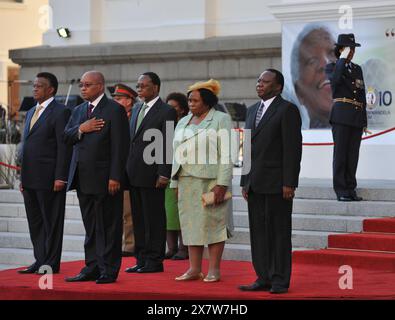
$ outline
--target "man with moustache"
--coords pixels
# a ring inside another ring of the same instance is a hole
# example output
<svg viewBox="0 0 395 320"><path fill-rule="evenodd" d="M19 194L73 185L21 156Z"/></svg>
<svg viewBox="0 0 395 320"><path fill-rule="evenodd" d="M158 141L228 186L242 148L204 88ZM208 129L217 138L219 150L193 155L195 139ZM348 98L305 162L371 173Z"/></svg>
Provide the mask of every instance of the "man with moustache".
<svg viewBox="0 0 395 320"><path fill-rule="evenodd" d="M53 273L58 273L60 268L64 222L67 178L72 149L63 142L63 132L71 113L69 109L65 106L56 102L55 97L58 87L58 80L53 74L46 72L38 73L33 85L33 96L38 104L27 112L22 144L22 164L20 189L23 195L31 239L33 247L35 262L27 268L17 272L21 274L44 273L39 270L42 265L51 267Z"/></svg>
<svg viewBox="0 0 395 320"><path fill-rule="evenodd" d="M79 201L86 234L84 247L85 251L85 266L77 276L66 278L66 282L94 281L98 284L105 284L115 282L117 278L121 264L122 226L122 211L123 195L121 183L124 177L125 167L129 145L128 120L124 108L117 103L111 100L104 94L105 86L104 76L98 71L89 71L82 76L79 86L85 102L75 108L65 130L65 139L67 143L74 146L68 182L68 190L76 189Z"/></svg>
<svg viewBox="0 0 395 320"><path fill-rule="evenodd" d="M125 187L123 205L123 232L122 255L124 257L134 256L134 241L133 226L131 210L130 197L129 188ZM129 122L133 106L136 100L137 94L133 89L126 85L121 83L115 85L114 92L111 94L114 100L124 107L128 117ZM126 182L127 182L127 177L125 178Z"/></svg>
<svg viewBox="0 0 395 320"><path fill-rule="evenodd" d="M273 294L279 294L288 292L291 273L291 252L292 248L291 239L291 219L293 199L298 182L302 149L301 121L298 109L295 105L283 99L281 95L284 85L283 75L275 69L268 69L260 75L256 85L256 90L261 100L247 110L245 130L251 130L251 170L241 176L242 195L248 203L248 207L252 260L257 277L256 281L249 285L243 285L238 288L243 291L269 291Z"/></svg>
<svg viewBox="0 0 395 320"><path fill-rule="evenodd" d="M165 256L166 234L165 189L169 181L172 166L170 154L166 158L166 153L172 151L167 149L167 141L172 141L177 114L174 108L163 102L159 96L161 82L159 76L152 72L145 72L138 78L137 87L137 92L141 102L133 108L131 120L131 142L127 166L127 171L131 188L131 202L135 240L135 255L137 262L135 266L126 269L126 273L144 273L163 272L163 261ZM146 148L152 143L158 144L148 131L161 133L162 141L158 143L162 148L153 151L155 159L160 158L160 162L148 163L144 157ZM149 139L143 137L147 133Z"/></svg>

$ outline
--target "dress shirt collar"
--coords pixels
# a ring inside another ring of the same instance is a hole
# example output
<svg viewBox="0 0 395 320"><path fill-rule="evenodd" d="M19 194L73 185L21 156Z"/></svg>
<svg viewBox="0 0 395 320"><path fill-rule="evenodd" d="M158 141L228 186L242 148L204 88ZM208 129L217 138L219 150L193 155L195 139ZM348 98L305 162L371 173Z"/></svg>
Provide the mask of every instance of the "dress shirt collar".
<svg viewBox="0 0 395 320"><path fill-rule="evenodd" d="M42 113L48 105L54 100L54 97L52 97L46 100L42 103L41 104L37 102L36 108L41 105L42 107L42 111L41 109Z"/></svg>
<svg viewBox="0 0 395 320"><path fill-rule="evenodd" d="M157 97L153 99L147 103L146 102L147 108L145 110L144 115L146 115L153 106L159 99L160 98L158 95Z"/></svg>
<svg viewBox="0 0 395 320"><path fill-rule="evenodd" d="M90 102L88 100L88 103L93 105L95 107L92 109L92 113L93 111L97 106L100 102L103 97L104 97L104 93L102 94L97 98L94 101Z"/></svg>
<svg viewBox="0 0 395 320"><path fill-rule="evenodd" d="M263 103L265 109L267 109L269 107L276 97L276 96L273 97L265 101L264 101L262 98L261 103Z"/></svg>
<svg viewBox="0 0 395 320"><path fill-rule="evenodd" d="M147 110L148 109L150 108L159 100L159 96L157 96L157 97L151 100L147 103L146 103L148 106Z"/></svg>

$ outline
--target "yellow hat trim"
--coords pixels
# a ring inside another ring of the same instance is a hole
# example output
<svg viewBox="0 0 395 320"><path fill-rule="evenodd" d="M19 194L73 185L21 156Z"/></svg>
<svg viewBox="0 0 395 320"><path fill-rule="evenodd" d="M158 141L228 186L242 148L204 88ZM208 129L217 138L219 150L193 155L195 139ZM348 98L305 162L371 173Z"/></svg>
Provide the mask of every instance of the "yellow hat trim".
<svg viewBox="0 0 395 320"><path fill-rule="evenodd" d="M217 97L220 92L221 88L220 84L217 80L211 79L207 81L201 81L196 83L192 85L188 88L188 92L189 92L200 89L206 89L212 92L216 95L217 95Z"/></svg>

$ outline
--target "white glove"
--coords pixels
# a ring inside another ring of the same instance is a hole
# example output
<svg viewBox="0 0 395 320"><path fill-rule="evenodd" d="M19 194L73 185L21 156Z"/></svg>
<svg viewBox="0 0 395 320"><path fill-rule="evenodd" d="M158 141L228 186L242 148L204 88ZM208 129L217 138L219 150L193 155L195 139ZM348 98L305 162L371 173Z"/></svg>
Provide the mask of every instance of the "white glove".
<svg viewBox="0 0 395 320"><path fill-rule="evenodd" d="M343 51L341 53L340 58L348 59L347 58L348 56L351 50L350 51L350 47L345 47Z"/></svg>

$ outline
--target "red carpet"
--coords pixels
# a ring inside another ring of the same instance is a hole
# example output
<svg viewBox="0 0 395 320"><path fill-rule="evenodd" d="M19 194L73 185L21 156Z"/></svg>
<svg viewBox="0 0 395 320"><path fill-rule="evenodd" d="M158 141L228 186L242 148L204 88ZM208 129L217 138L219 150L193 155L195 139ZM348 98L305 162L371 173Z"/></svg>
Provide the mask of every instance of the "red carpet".
<svg viewBox="0 0 395 320"><path fill-rule="evenodd" d="M364 220L363 225L363 230L366 232L375 232L390 233L394 233L395 235L395 218L383 218L381 219L370 219Z"/></svg>
<svg viewBox="0 0 395 320"><path fill-rule="evenodd" d="M329 235L328 240L328 249L320 250L294 252L294 263L299 264L308 264L314 266L320 265L335 266L347 265L361 270L365 270L367 278L374 274L382 274L388 281L392 281L387 277L392 277L395 273L395 218L384 218L382 219L366 219L363 223L363 232L359 233L334 235ZM392 282L392 292L395 292L395 286Z"/></svg>
<svg viewBox="0 0 395 320"><path fill-rule="evenodd" d="M237 289L238 285L251 283L256 280L251 262L223 261L221 281L216 283L205 283L201 281L177 282L173 279L185 272L188 267L188 261L165 261L165 272L150 274L128 274L122 271L127 267L134 265L134 258L125 258L117 283L97 286L94 282L66 283L63 278L78 274L83 265L83 261L63 263L60 274L54 275L53 290L40 290L38 286L40 277L36 275L18 275L15 270L0 271L0 300L61 300L86 300L90 299L125 300L222 300L295 299L395 299L395 219L387 218L364 220L364 232L344 235L329 235L329 249L306 251L296 251L293 255L293 270L290 290L287 294L273 295L267 292L242 292ZM338 274L341 265L350 265L353 270L353 289L339 289L339 281L343 274ZM204 271L207 271L207 261L204 261Z"/></svg>
<svg viewBox="0 0 395 320"><path fill-rule="evenodd" d="M77 274L84 262L71 262L62 264L61 274L54 275L53 290L42 290L38 289L39 275L18 275L15 270L0 271L0 300L25 300L29 299L38 300L42 299L57 300L63 299L70 300L103 299L118 300L217 300L292 299L395 299L395 273L376 269L369 270L354 268L353 273L353 290L341 290L338 284L341 276L338 272L339 264L327 265L318 261L315 265L300 263L295 259L290 290L288 294L275 295L265 292L242 292L237 289L238 285L254 282L255 276L250 262L224 261L222 267L222 278L220 282L214 283L205 283L201 281L177 282L173 279L184 272L188 265L188 261L165 261L165 272L152 274L127 274L123 272L126 267L134 264L134 258L128 258L123 264L121 273L116 283L107 285L97 285L93 282L75 283L64 283L64 277ZM207 260L203 270L207 271Z"/></svg>

